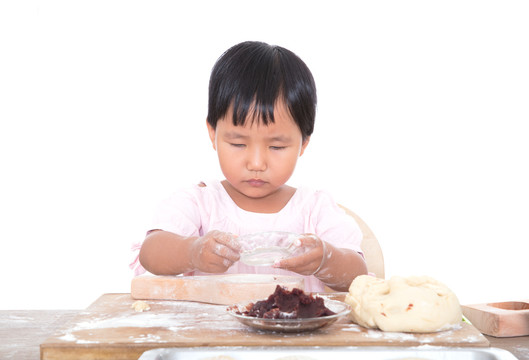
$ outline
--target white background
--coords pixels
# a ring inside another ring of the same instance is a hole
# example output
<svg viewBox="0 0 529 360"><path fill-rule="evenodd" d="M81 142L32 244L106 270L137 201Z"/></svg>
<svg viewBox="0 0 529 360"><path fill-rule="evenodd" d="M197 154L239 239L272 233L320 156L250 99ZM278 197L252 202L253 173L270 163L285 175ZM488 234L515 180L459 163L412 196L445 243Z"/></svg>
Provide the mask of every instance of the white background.
<svg viewBox="0 0 529 360"><path fill-rule="evenodd" d="M4 1L0 3L0 237L0 309L84 308L105 292L130 292L130 244L142 240L155 203L179 186L222 176L206 133L207 91L210 69L224 50L243 40L259 40L286 47L297 53L311 68L318 86L319 102L315 134L290 183L295 186L302 184L327 189L342 203L361 215L377 235L385 255L387 275L430 275L448 284L464 304L529 299L528 271L529 167L529 4L524 1L265 1L42 1Z"/></svg>

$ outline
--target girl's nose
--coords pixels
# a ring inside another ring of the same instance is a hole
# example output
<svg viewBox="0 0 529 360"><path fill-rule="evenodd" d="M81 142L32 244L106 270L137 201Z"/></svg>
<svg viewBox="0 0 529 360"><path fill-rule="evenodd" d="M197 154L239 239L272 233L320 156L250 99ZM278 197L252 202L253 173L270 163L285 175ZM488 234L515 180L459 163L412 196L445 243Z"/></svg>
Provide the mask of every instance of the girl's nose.
<svg viewBox="0 0 529 360"><path fill-rule="evenodd" d="M247 165L247 169L250 171L262 171L266 170L267 166L267 163L265 154L261 149L257 149L253 148L255 149L249 149Z"/></svg>

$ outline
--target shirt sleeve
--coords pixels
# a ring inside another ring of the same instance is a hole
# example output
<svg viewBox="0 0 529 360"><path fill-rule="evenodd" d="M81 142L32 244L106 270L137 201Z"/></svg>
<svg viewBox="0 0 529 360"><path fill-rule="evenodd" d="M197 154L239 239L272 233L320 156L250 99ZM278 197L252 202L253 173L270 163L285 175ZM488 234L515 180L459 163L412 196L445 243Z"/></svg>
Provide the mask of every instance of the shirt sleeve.
<svg viewBox="0 0 529 360"><path fill-rule="evenodd" d="M184 236L198 236L201 228L201 222L200 213L198 207L197 194L191 189L185 189L174 193L170 196L159 203L155 209L153 219L151 223L150 230L162 230L172 232Z"/></svg>
<svg viewBox="0 0 529 360"><path fill-rule="evenodd" d="M343 209L339 207L330 194L324 191L318 191L315 195L315 200L313 208L311 212L311 221L314 225L316 234L323 240L339 248L347 248L362 254L361 245L363 235L359 226L352 216L347 215Z"/></svg>

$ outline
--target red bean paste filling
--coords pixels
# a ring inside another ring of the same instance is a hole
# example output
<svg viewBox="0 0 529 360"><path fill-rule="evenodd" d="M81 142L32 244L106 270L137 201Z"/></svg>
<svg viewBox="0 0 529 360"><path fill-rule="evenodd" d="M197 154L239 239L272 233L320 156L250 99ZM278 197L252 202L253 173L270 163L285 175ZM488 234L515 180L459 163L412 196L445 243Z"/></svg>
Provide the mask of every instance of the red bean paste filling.
<svg viewBox="0 0 529 360"><path fill-rule="evenodd" d="M288 319L311 318L327 316L336 314L325 306L323 298L305 294L301 289L295 288L290 291L278 285L277 286L274 293L265 300L259 301L254 304L248 304L248 310L241 314L248 316L267 319Z"/></svg>

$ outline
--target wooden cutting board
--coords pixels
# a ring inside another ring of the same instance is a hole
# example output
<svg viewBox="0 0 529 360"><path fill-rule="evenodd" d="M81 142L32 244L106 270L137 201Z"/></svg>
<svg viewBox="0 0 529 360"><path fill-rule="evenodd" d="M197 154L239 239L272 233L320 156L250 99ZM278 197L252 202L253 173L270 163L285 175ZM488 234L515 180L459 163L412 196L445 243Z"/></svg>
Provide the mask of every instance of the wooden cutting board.
<svg viewBox="0 0 529 360"><path fill-rule="evenodd" d="M265 274L231 274L229 275L194 276L160 276L146 275L133 278L131 285L131 294L134 299L165 300L185 300L227 305L255 299L267 298L273 292L278 284L288 289L297 288L304 289L304 279L298 276L289 276Z"/></svg>
<svg viewBox="0 0 529 360"><path fill-rule="evenodd" d="M385 333L381 331L364 329L344 318L329 326L312 332L291 334L257 331L240 323L226 312L226 306L184 301L147 301L152 310L144 312L136 312L130 307L135 301L130 294L104 294L63 329L58 332L41 344L41 360L62 359L137 359L146 350L162 347L257 346L409 346L427 345L434 346L475 346L480 347L489 346L489 342L478 330L468 323L462 323L460 329L428 334Z"/></svg>

